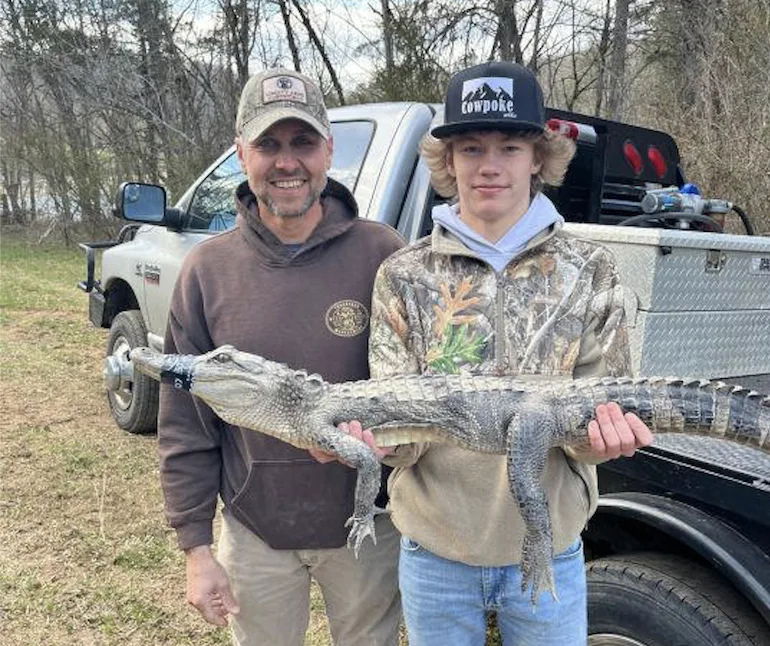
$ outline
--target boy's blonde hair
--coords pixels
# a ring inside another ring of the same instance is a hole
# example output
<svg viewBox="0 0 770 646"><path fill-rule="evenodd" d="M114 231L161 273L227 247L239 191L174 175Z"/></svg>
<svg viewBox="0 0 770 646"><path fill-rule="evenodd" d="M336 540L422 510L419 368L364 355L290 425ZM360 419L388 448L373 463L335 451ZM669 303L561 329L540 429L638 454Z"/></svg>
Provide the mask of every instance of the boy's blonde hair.
<svg viewBox="0 0 770 646"><path fill-rule="evenodd" d="M531 185L531 196L542 189L544 185L559 186L562 182L576 149L575 143L570 139L547 128L542 133L536 132L513 133L514 137L534 142L535 160L542 165L540 171L532 176ZM461 135L453 135L439 139L428 133L423 137L420 146L420 154L431 172L431 184L438 194L446 198L453 198L457 196L457 186L455 178L448 171L447 158L452 152L452 145Z"/></svg>

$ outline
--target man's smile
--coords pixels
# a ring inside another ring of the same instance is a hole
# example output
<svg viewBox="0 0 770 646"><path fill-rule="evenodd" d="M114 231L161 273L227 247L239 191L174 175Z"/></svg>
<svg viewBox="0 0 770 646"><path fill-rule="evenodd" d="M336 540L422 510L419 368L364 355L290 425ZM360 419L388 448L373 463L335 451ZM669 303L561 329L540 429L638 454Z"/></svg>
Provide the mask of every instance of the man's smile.
<svg viewBox="0 0 770 646"><path fill-rule="evenodd" d="M277 179L269 180L270 185L280 189L294 189L302 187L303 185L307 183L307 180L303 178L288 178L286 179Z"/></svg>

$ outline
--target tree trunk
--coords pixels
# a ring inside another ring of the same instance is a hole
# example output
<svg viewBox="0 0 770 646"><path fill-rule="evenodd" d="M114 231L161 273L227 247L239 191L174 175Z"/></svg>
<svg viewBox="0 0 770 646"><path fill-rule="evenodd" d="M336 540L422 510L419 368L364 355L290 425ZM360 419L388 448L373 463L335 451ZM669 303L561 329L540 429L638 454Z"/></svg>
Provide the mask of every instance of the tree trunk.
<svg viewBox="0 0 770 646"><path fill-rule="evenodd" d="M0 224L4 225L11 223L10 211L7 196L5 192L0 194Z"/></svg>
<svg viewBox="0 0 770 646"><path fill-rule="evenodd" d="M243 87L248 79L249 75L249 58L251 51L251 43L250 18L247 0L225 0L221 6L225 16L230 54L234 60L239 88Z"/></svg>
<svg viewBox="0 0 770 646"><path fill-rule="evenodd" d="M29 221L34 222L37 218L36 190L35 185L36 178L33 170L28 166L29 203L30 201L29 210Z"/></svg>
<svg viewBox="0 0 770 646"><path fill-rule="evenodd" d="M389 0L381 0L382 20L383 37L385 60L385 72L388 77L393 74L394 70L393 36L392 21L392 17Z"/></svg>
<svg viewBox="0 0 770 646"><path fill-rule="evenodd" d="M685 107L695 108L702 100L708 110L713 97L709 86L711 81L709 63L713 57L714 37L720 21L724 19L724 0L711 0L707 3L700 0L678 0L679 10L674 27L675 41L679 49L679 66L682 79L682 101Z"/></svg>
<svg viewBox="0 0 770 646"><path fill-rule="evenodd" d="M536 4L536 17L533 36L533 42L532 53L528 67L535 73L537 73L539 64L540 37L541 33L543 18L543 13L544 5L543 0L538 0Z"/></svg>
<svg viewBox="0 0 770 646"><path fill-rule="evenodd" d="M605 87L605 83L607 72L607 54L609 49L610 39L611 11L611 0L606 0L604 17L600 39L597 52L597 65L598 71L597 75L596 98L594 112L594 116L601 116L604 98Z"/></svg>
<svg viewBox="0 0 770 646"><path fill-rule="evenodd" d="M523 64L523 54L521 50L521 42L516 19L515 10L515 1L511 0L495 0L495 13L498 20L497 39L499 43L500 56L502 60L511 61L515 62L519 64Z"/></svg>
<svg viewBox="0 0 770 646"><path fill-rule="evenodd" d="M6 161L3 159L0 166L0 170L2 173L2 185L3 189L0 193L0 223L5 224L11 224L13 215L9 197L10 197L10 179L8 175L8 169Z"/></svg>
<svg viewBox="0 0 770 646"><path fill-rule="evenodd" d="M612 49L611 53L608 106L608 118L615 120L623 119L623 97L624 93L627 44L628 32L628 17L630 0L616 0L615 9L615 20L612 38Z"/></svg>
<svg viewBox="0 0 770 646"><path fill-rule="evenodd" d="M294 69L298 72L301 72L301 67L299 54L292 26L290 20L290 10L286 3L286 0L279 0L279 6L283 21L287 37L288 44L292 57Z"/></svg>
<svg viewBox="0 0 770 646"><path fill-rule="evenodd" d="M324 46L317 34L307 14L301 4L300 0L291 0L297 10L310 38L320 55L326 68L330 75L332 83L337 93L340 105L345 105L344 94L335 70L327 54Z"/></svg>

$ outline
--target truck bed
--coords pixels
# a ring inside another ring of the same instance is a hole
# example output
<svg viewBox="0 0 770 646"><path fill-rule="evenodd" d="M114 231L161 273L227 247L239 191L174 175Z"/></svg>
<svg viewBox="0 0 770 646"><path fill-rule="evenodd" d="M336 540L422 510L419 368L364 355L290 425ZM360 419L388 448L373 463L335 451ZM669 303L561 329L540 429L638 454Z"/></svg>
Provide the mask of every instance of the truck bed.
<svg viewBox="0 0 770 646"><path fill-rule="evenodd" d="M734 442L717 438L671 434L663 434L656 438L654 446L664 452L685 456L702 464L710 469L715 469L738 478L749 480L751 485L770 492L770 455L752 447L741 445Z"/></svg>

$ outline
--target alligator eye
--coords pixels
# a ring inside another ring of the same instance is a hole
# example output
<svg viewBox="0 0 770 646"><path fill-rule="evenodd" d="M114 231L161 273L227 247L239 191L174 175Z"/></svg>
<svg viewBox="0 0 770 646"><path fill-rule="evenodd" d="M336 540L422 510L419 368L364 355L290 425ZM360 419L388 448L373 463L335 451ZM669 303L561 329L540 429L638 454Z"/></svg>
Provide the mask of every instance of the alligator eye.
<svg viewBox="0 0 770 646"><path fill-rule="evenodd" d="M214 356L214 360L219 363L225 363L229 361L230 357L229 353L221 353L219 354Z"/></svg>
<svg viewBox="0 0 770 646"><path fill-rule="evenodd" d="M323 379L318 375L309 375L305 381L306 386L311 392L315 392L321 389L323 385Z"/></svg>

